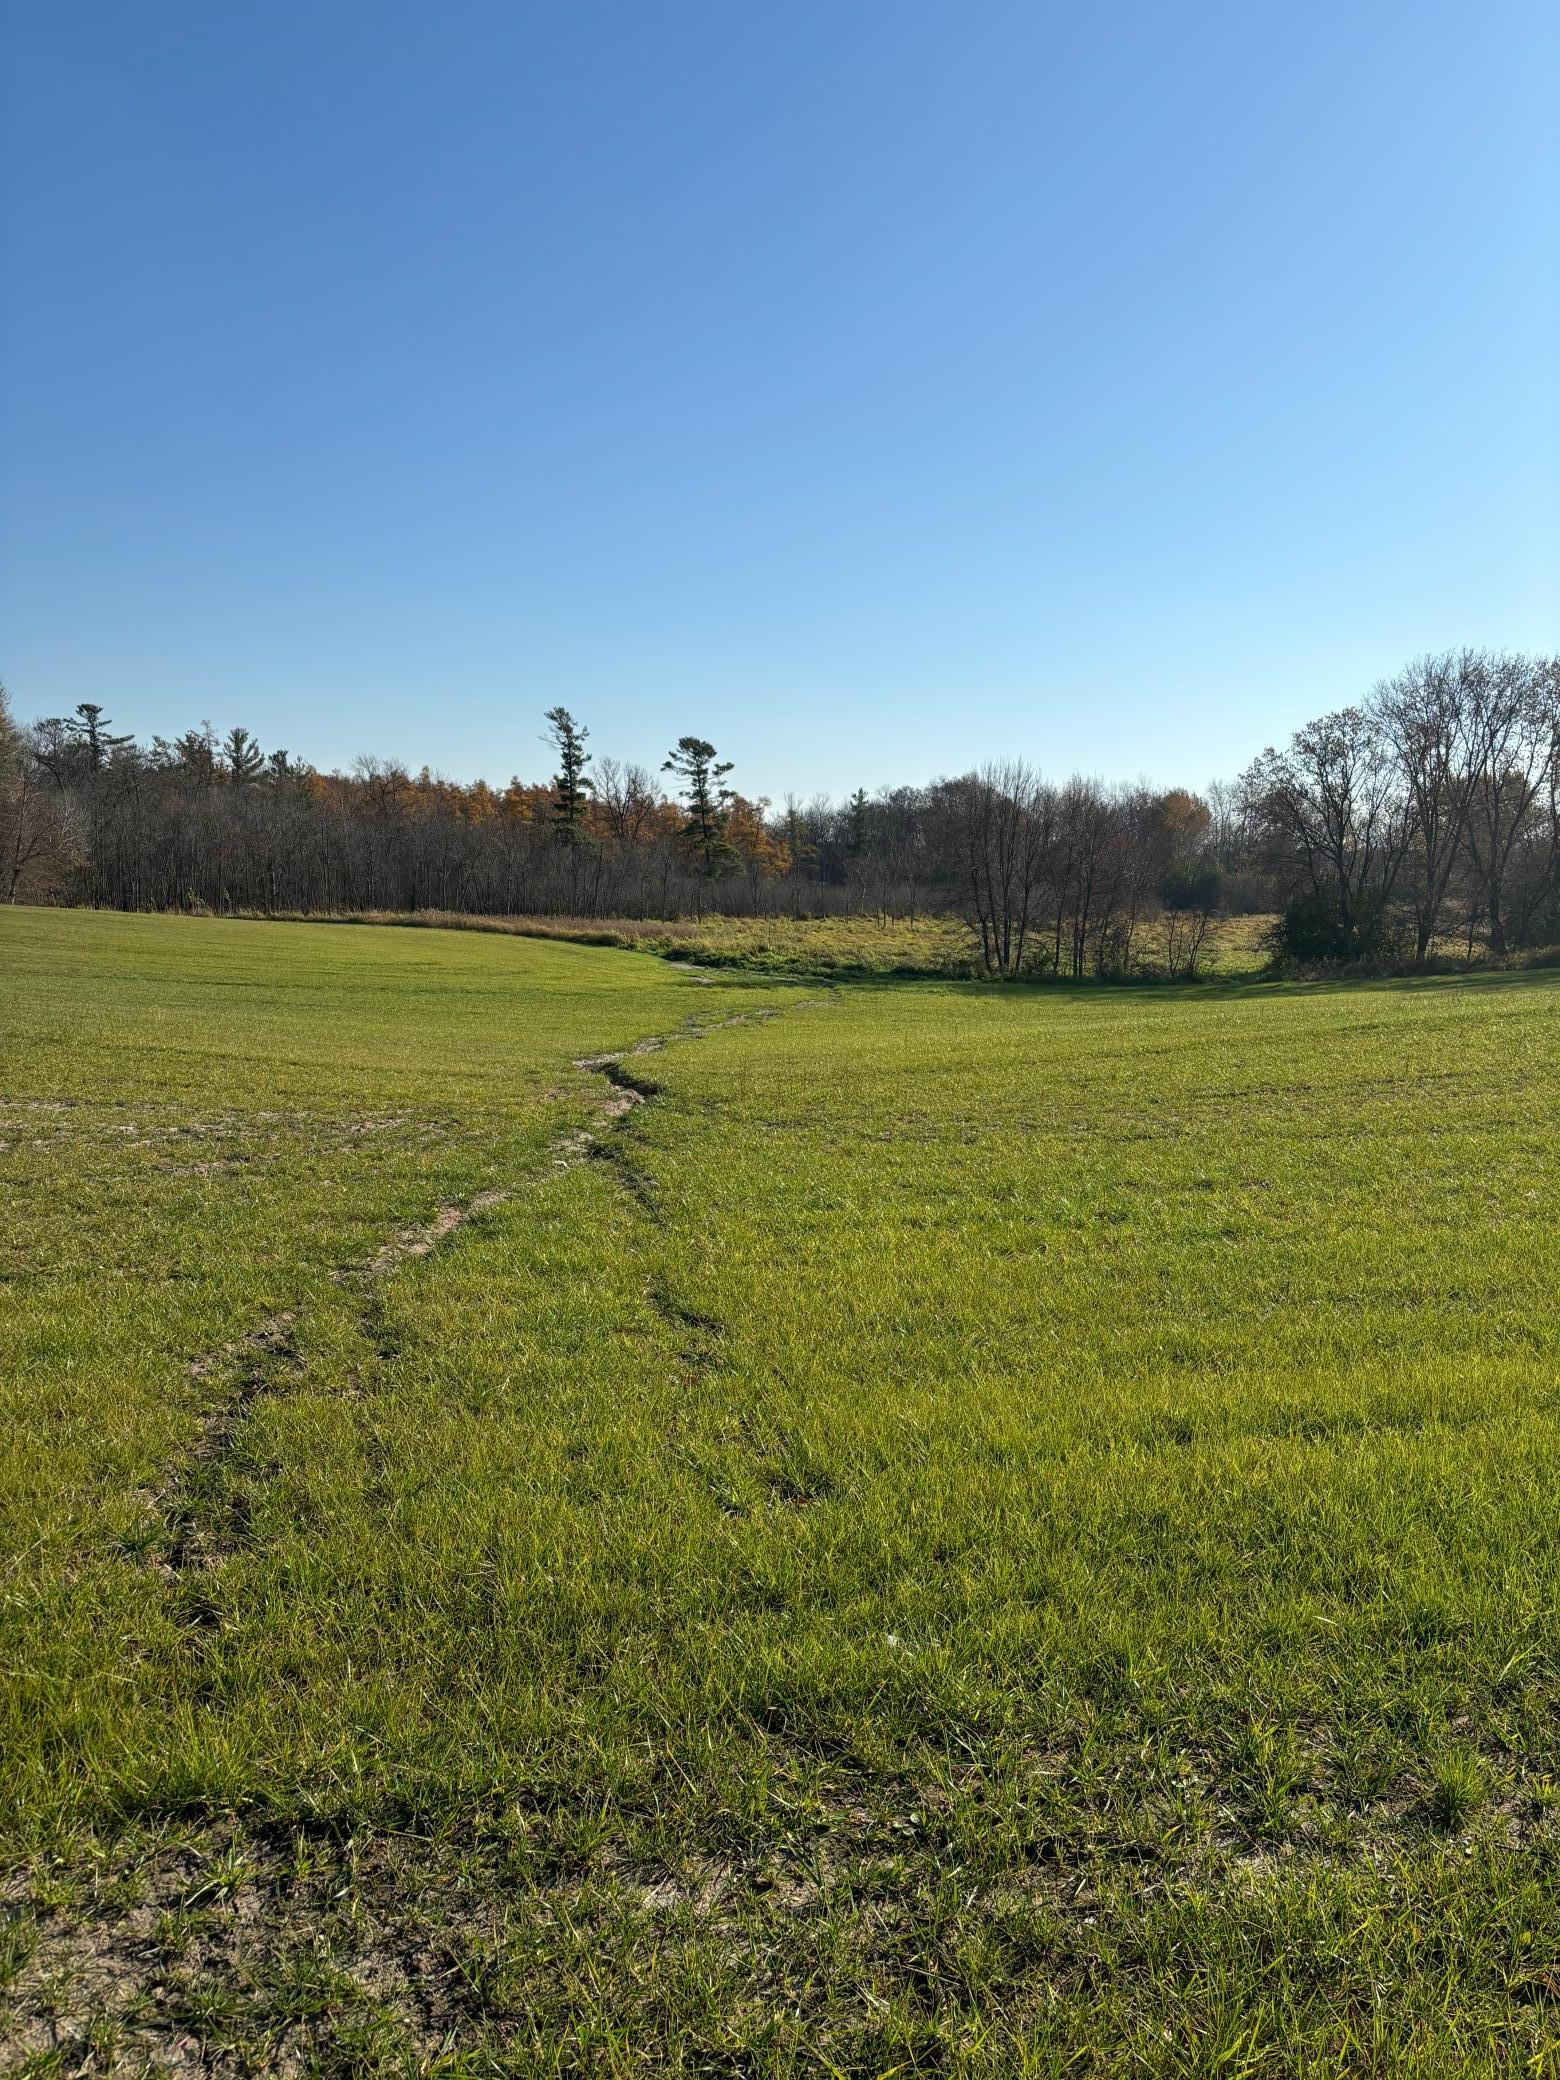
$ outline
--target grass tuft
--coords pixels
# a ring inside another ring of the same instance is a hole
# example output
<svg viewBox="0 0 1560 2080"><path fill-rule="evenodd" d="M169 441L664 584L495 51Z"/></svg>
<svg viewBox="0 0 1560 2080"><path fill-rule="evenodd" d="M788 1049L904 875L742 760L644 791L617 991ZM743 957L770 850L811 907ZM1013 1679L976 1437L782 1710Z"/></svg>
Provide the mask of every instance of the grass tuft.
<svg viewBox="0 0 1560 2080"><path fill-rule="evenodd" d="M1426 1802L1430 1825L1440 1832L1449 1834L1460 1832L1478 1812L1485 1796L1484 1773L1478 1756L1466 1750L1452 1750L1439 1758L1433 1769Z"/></svg>

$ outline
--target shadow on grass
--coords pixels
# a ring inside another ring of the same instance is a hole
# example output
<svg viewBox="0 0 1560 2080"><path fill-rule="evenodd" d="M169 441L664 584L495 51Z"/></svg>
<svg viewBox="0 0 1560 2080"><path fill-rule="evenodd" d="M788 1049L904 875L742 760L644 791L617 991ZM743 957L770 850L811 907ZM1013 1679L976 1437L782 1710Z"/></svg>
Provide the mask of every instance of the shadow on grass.
<svg viewBox="0 0 1560 2080"><path fill-rule="evenodd" d="M949 976L911 970L845 972L757 976L748 971L751 980L847 984L854 988L902 989L908 984L1010 1000L1037 997L1092 1003L1125 997L1155 1001L1221 1002L1232 997L1256 998L1444 992L1461 989L1484 991L1560 987L1559 965L1506 969L1474 968L1466 971L1392 976L1283 977L1266 974L1212 975L1189 981L1147 978L1124 980L1054 978L1045 976L1005 979ZM734 979L741 971L720 968L722 980Z"/></svg>
<svg viewBox="0 0 1560 2080"><path fill-rule="evenodd" d="M1285 977L1266 970L1210 971L1190 981L1158 977L1071 979L1043 973L1002 979L908 965L885 967L836 962L807 966L683 944L672 947L633 942L613 931L554 929L544 922L437 912L262 913L245 910L230 914L235 921L351 925L469 932L635 954L733 988L767 989L776 987L947 988L1008 998L1036 994L1089 1001L1123 995L1173 1001L1204 1001L1229 997L1441 990L1449 988L1501 989L1554 986L1560 979L1560 949L1547 949L1533 964L1497 968L1481 964L1394 975L1352 973ZM207 912L179 913L226 921Z"/></svg>

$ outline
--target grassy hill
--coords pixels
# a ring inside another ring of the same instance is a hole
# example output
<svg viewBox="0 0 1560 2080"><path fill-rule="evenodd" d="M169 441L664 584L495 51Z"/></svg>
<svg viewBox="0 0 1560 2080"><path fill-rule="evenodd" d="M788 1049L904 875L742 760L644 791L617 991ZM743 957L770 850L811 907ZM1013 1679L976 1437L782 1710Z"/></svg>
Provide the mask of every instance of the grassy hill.
<svg viewBox="0 0 1560 2080"><path fill-rule="evenodd" d="M1560 995L1547 974L1390 985L1019 992L933 981L804 987L534 939L17 911L0 917L0 1537L9 2043L21 2069L630 2074L1466 2074L1550 2070L1560 1992L1557 1571Z"/></svg>

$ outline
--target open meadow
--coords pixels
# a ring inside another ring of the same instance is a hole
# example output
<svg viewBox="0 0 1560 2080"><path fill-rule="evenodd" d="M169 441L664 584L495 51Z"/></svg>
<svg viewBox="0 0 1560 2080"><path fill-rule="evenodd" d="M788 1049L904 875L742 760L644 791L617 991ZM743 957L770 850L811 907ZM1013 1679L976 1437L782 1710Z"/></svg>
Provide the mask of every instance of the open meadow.
<svg viewBox="0 0 1560 2080"><path fill-rule="evenodd" d="M0 909L0 1907L6 2071L502 2075L1468 2075L1560 2072L1560 974L1401 983L1097 988L707 974L631 952L510 936Z"/></svg>
<svg viewBox="0 0 1560 2080"><path fill-rule="evenodd" d="M675 962L761 974L806 976L840 980L919 979L983 979L979 933L961 917L940 913L905 919L860 912L836 916L743 916L712 912L674 922L615 917L489 916L432 910L417 912L360 912L343 914L335 921L400 927L473 930L651 952ZM1198 958L1199 974L1254 979L1270 962L1271 916L1241 916L1211 918ZM1147 924L1136 939L1137 971L1147 979L1162 979L1168 971L1165 917ZM1034 942L1037 976L1051 956L1043 933Z"/></svg>

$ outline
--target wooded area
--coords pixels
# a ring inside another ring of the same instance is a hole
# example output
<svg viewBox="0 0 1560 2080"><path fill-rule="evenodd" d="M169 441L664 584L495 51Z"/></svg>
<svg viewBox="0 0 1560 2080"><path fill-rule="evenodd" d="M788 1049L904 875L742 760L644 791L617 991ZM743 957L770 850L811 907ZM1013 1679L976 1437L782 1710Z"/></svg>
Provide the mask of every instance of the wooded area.
<svg viewBox="0 0 1560 2080"><path fill-rule="evenodd" d="M1163 790L1078 776L1056 785L1016 758L927 784L775 804L741 794L712 742L685 734L657 773L590 752L588 732L561 706L546 714L553 778L492 787L365 757L348 772L323 772L235 726L220 739L209 725L142 746L93 703L20 727L0 696L0 892L13 901L307 915L371 911L674 919L705 915L960 914L976 929L989 972L1124 976L1148 966L1194 975L1211 918L1225 910L1275 912L1274 955L1292 963L1422 964L1455 941L1468 957L1560 943L1560 662L1466 650L1420 658L1357 705L1324 716L1262 753L1236 782Z"/></svg>

